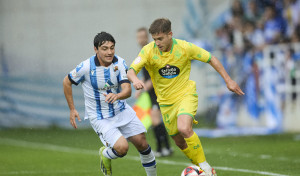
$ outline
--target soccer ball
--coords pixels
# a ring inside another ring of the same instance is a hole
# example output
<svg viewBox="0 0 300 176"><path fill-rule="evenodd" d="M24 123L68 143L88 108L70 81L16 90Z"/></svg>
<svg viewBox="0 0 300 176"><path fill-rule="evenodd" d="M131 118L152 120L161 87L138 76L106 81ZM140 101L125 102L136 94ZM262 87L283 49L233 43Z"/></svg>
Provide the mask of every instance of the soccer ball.
<svg viewBox="0 0 300 176"><path fill-rule="evenodd" d="M189 166L184 169L181 174L181 176L205 176L205 172L204 171L200 169L201 168L195 165L191 165L193 166Z"/></svg>

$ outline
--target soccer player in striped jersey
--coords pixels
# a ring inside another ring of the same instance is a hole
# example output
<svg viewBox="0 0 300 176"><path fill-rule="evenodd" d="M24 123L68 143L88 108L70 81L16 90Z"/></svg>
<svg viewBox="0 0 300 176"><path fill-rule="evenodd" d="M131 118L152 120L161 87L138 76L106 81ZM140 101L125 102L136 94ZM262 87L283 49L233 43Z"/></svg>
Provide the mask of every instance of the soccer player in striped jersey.
<svg viewBox="0 0 300 176"><path fill-rule="evenodd" d="M132 142L139 152L142 164L148 176L156 176L156 164L155 157L150 146L146 140L145 134L146 130L131 107L126 103L125 99L131 96L131 86L127 76L127 67L125 60L115 54L115 41L112 35L105 32L101 32L96 35L94 39L94 50L96 54L81 63L65 77L63 82L64 92L70 111L70 122L73 127L77 128L76 119L81 120L73 102L72 88L72 84L78 85L80 82L83 88L85 103L85 119L89 119L92 127L98 135L104 145L99 151L100 157L100 166L101 170L105 176L112 176L111 160L125 156L129 147L127 139Z"/></svg>
<svg viewBox="0 0 300 176"><path fill-rule="evenodd" d="M143 47L138 56L131 65L127 75L129 79L133 84L134 88L138 90L145 87L144 83L136 76L144 66L149 72L161 111L166 129L168 133L175 142L175 143L190 160L194 164L200 166L201 169L204 170L207 176L216 176L215 170L210 166L206 160L202 146L198 136L192 129L192 123L198 123L195 119L198 106L198 95L196 91L196 85L194 81L190 80L189 81L191 65L191 60L197 60L208 63L220 74L225 81L229 90L234 92L239 95L243 95L244 94L236 82L231 79L218 59L205 50L191 43L181 40L173 38L173 34L171 30L171 23L169 19L161 18L156 20L150 25L149 32L154 40L154 41Z"/></svg>

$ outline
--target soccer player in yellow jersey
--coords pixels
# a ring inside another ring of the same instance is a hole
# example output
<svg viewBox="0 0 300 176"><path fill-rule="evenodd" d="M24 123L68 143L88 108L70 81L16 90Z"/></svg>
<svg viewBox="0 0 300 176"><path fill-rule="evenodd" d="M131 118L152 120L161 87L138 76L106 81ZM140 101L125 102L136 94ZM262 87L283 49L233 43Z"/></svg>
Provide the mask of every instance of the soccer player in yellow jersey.
<svg viewBox="0 0 300 176"><path fill-rule="evenodd" d="M131 65L127 74L129 79L133 84L134 88L138 90L145 88L144 84L136 75L144 66L149 73L157 96L157 100L160 106L165 126L169 134L185 155L190 159L193 164L197 165L203 170L204 170L207 176L216 176L216 172L206 161L203 149L199 138L192 128L193 123L198 123L194 118L195 117L198 105L198 96L196 90L196 86L194 81L189 80L191 67L191 60L197 60L208 63L220 74L225 81L228 89L233 92L239 95L245 95L236 82L232 80L218 59L205 50L190 43L182 40L176 39L172 37L171 24L170 20L165 18L159 18L152 23L149 29L149 33L151 34L154 41L143 47L138 56Z"/></svg>

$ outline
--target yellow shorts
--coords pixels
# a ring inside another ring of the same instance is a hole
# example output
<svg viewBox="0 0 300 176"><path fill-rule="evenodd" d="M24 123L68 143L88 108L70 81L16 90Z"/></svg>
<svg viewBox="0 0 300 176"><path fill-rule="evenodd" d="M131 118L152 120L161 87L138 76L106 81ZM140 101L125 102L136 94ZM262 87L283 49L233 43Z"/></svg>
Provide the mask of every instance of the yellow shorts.
<svg viewBox="0 0 300 176"><path fill-rule="evenodd" d="M181 100L172 105L160 105L160 108L165 126L167 131L170 136L174 136L178 134L177 121L178 116L184 114L189 115L194 119L194 123L198 123L199 122L195 121L195 116L197 111L198 105L198 95L195 91L194 93L190 93L185 95Z"/></svg>

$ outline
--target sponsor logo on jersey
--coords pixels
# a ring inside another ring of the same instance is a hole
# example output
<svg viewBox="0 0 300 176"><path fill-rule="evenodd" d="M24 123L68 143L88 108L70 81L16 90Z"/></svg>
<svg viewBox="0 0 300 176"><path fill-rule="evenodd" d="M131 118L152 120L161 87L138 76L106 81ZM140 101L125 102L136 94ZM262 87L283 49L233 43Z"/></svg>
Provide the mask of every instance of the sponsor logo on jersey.
<svg viewBox="0 0 300 176"><path fill-rule="evenodd" d="M174 78L178 76L180 72L180 69L178 67L170 65L167 64L166 66L160 69L159 70L159 74L163 77L169 79Z"/></svg>
<svg viewBox="0 0 300 176"><path fill-rule="evenodd" d="M108 80L107 81L104 86L103 88L99 88L99 90L109 90L113 88L118 88L118 85L114 85L111 81L110 79Z"/></svg>

